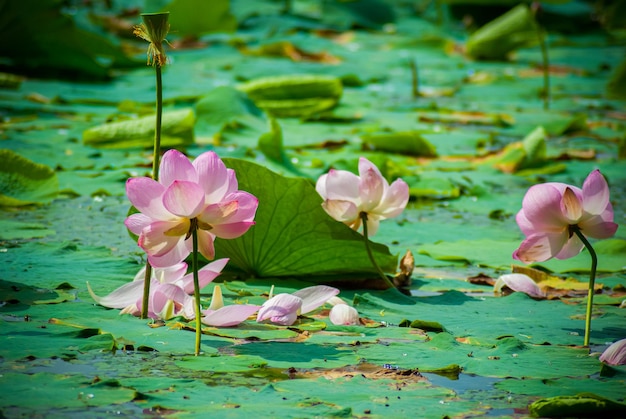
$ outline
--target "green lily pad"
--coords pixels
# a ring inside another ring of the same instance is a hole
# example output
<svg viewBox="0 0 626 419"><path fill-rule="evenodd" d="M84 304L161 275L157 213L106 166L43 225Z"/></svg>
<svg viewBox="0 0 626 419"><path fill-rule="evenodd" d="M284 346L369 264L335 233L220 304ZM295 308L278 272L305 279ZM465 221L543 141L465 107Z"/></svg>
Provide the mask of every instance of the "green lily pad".
<svg viewBox="0 0 626 419"><path fill-rule="evenodd" d="M95 383L91 383L88 379L79 375L67 375L47 373L26 374L12 373L3 373L0 379L0 387L5 388L11 388L12 392L0 392L0 405L4 407L14 407L24 409L40 410L46 412L52 408L77 408L84 409L92 407L122 404L132 401L137 395L135 390L123 387L116 380L106 380Z"/></svg>

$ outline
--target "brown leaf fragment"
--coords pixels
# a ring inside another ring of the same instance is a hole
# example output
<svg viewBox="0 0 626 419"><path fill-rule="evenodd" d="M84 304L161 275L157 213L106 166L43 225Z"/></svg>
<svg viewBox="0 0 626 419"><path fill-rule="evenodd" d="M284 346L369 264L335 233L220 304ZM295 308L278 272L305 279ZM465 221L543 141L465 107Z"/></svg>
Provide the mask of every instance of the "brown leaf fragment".
<svg viewBox="0 0 626 419"><path fill-rule="evenodd" d="M469 283L477 285L494 286L496 280L493 278L485 274L481 273L478 273L480 274L470 277L468 277L467 280Z"/></svg>
<svg viewBox="0 0 626 419"><path fill-rule="evenodd" d="M399 268L399 272L393 277L392 281L395 286L399 288L408 287L413 283L411 278L415 267L415 263L414 258L410 250L407 251L400 261Z"/></svg>

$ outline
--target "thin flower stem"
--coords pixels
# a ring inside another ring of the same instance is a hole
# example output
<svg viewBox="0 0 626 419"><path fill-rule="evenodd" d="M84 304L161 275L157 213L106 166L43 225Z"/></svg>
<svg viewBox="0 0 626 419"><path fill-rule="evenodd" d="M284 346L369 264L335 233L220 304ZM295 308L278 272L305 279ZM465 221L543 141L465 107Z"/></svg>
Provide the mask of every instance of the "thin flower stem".
<svg viewBox="0 0 626 419"><path fill-rule="evenodd" d="M197 356L200 354L201 344L201 337L202 333L201 328L202 324L201 319L200 292L199 287L198 260L198 242L197 229L194 228L192 232L192 264L194 287L195 310L196 328L195 355Z"/></svg>
<svg viewBox="0 0 626 419"><path fill-rule="evenodd" d="M156 112L155 135L153 153L152 178L158 181L159 177L160 151L162 116L162 76L161 67L158 63L155 65L156 77ZM148 317L148 311L150 288L150 281L152 268L148 261L146 264L146 275L144 281L144 288L143 293L141 318L144 319Z"/></svg>
<svg viewBox="0 0 626 419"><path fill-rule="evenodd" d="M367 213L361 211L360 215L363 225L363 234L367 253L372 264L375 268L381 278L388 288L395 288L389 279L384 273L377 263L374 257L369 244L367 224Z"/></svg>
<svg viewBox="0 0 626 419"><path fill-rule="evenodd" d="M152 273L152 267L149 262L146 262L145 274L144 279L144 285L142 302L142 306L141 319L145 319L148 318L148 314L149 298L151 279Z"/></svg>
<svg viewBox="0 0 626 419"><path fill-rule="evenodd" d="M158 181L159 177L160 151L162 116L162 109L163 105L162 100L162 73L160 64L155 64L156 78L156 114L155 135L153 155L153 179Z"/></svg>
<svg viewBox="0 0 626 419"><path fill-rule="evenodd" d="M597 266L597 256L593 248L585 236L583 235L578 226L571 226L571 230L578 236L588 250L591 257L591 267L589 283L588 298L586 310L585 329L584 346L589 346L590 340L591 318L592 314L595 278Z"/></svg>

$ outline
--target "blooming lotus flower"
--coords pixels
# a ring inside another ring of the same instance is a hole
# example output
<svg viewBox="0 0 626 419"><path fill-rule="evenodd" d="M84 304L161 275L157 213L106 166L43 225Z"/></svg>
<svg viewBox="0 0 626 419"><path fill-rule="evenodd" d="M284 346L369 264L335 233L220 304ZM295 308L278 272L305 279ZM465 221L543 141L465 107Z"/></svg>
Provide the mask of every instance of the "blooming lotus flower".
<svg viewBox="0 0 626 419"><path fill-rule="evenodd" d="M192 250L191 236L193 231L197 231L199 252L209 260L213 259L215 254L213 242L215 237L230 239L242 236L254 223L254 218L258 204L257 198L246 192L237 190L238 186L234 170L226 168L224 164L214 152L206 152L197 157L192 163L185 155L175 150L169 150L163 156L160 166L160 180L156 181L148 177L130 178L126 184L126 190L129 200L140 212L129 216L125 222L128 229L139 236L138 244L147 253L150 264L155 267L171 266L184 260Z"/></svg>
<svg viewBox="0 0 626 419"><path fill-rule="evenodd" d="M515 218L526 238L513 254L513 258L528 263L545 261L553 257L560 259L567 259L580 253L584 245L580 238L575 234L573 228L578 228L584 236L600 239L608 238L614 235L618 226L613 220L614 214L609 198L609 190L606 181L599 170L593 170L584 182L582 189L565 184L552 182L532 186L527 192L523 200L522 207Z"/></svg>
<svg viewBox="0 0 626 419"><path fill-rule="evenodd" d="M273 323L288 326L293 324L296 320L298 315L307 313L319 307L331 298L339 293L338 289L328 286L320 285L305 288L297 291L292 294L282 293L272 297L262 305L257 316L257 322L261 322L268 319Z"/></svg>
<svg viewBox="0 0 626 419"><path fill-rule="evenodd" d="M210 305L208 309L203 312L202 323L212 326L223 327L228 327L235 326L246 320L250 316L259 310L260 306L255 305L239 304L224 306L220 285L215 285Z"/></svg>
<svg viewBox="0 0 626 419"><path fill-rule="evenodd" d="M166 319L177 316L183 316L188 319L193 319L195 315L193 300L189 295L193 293L193 274L186 274L187 268L187 263L180 263L166 268L154 268L152 272L149 302L149 308L148 317ZM136 275L133 281L125 284L106 296L100 297L95 294L87 282L88 290L92 298L100 305L110 308L122 309L121 314L131 314L138 317L141 313L145 271L145 265ZM227 263L229 259L219 259L198 270L200 288L204 287L216 278Z"/></svg>
<svg viewBox="0 0 626 419"><path fill-rule="evenodd" d="M503 286L505 285L513 291L526 293L528 295L535 298L545 298L545 294L533 279L524 274L515 273L513 274L509 274L501 275L496 281L494 285L494 293L500 293Z"/></svg>
<svg viewBox="0 0 626 419"><path fill-rule="evenodd" d="M626 365L626 339L622 339L610 345L602 354L599 359L600 361L610 365Z"/></svg>
<svg viewBox="0 0 626 419"><path fill-rule="evenodd" d="M359 176L345 170L331 170L319 178L316 185L316 190L324 200L322 205L325 211L336 220L344 223L353 229L358 231L361 226L363 213L367 215L367 229L370 236L375 234L381 220L398 216L406 207L409 197L408 185L402 179L397 179L390 185L375 165L365 158L361 157L358 166Z"/></svg>

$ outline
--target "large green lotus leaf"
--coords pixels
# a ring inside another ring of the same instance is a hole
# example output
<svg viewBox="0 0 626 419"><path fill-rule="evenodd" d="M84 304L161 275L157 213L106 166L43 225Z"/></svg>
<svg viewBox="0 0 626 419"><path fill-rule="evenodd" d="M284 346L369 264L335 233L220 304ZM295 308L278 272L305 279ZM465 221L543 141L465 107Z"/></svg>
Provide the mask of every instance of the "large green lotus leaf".
<svg viewBox="0 0 626 419"><path fill-rule="evenodd" d="M362 279L375 272L367 255L362 235L332 219L321 207L322 200L308 180L301 178L286 178L260 166L243 160L225 159L225 163L236 172L240 189L248 191L258 198L259 204L255 219L256 223L247 233L237 239L229 240L215 239L216 257L230 257L230 264L250 274L263 277L276 276L312 276L311 281L319 281L321 275L348 274L360 274ZM392 256L385 245L371 243L375 257L383 270L391 271L395 269L396 257Z"/></svg>
<svg viewBox="0 0 626 419"><path fill-rule="evenodd" d="M51 408L79 408L84 410L97 406L117 405L130 402L136 398L137 394L135 390L123 387L115 380L106 380L93 383L86 377L79 375L56 374L48 373L22 374L10 372L0 375L0 387L12 390L0 392L0 404L3 408L12 407L43 412L46 416Z"/></svg>
<svg viewBox="0 0 626 419"><path fill-rule="evenodd" d="M58 180L54 171L48 167L34 162L10 150L2 149L0 152L0 160L3 164L0 168L0 207L5 206L20 206L32 204L48 203L55 198L58 192Z"/></svg>

